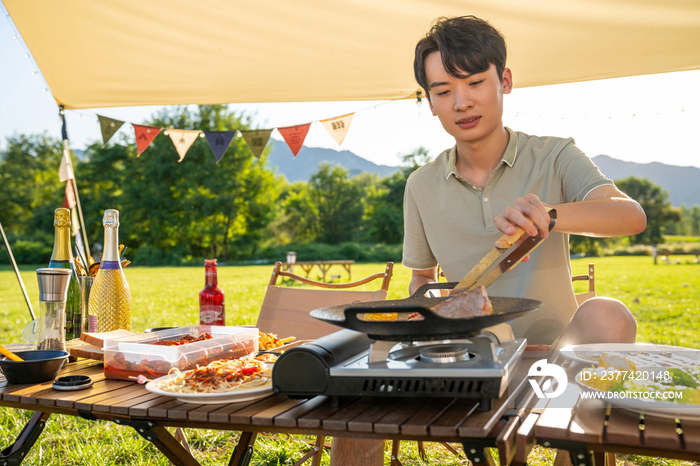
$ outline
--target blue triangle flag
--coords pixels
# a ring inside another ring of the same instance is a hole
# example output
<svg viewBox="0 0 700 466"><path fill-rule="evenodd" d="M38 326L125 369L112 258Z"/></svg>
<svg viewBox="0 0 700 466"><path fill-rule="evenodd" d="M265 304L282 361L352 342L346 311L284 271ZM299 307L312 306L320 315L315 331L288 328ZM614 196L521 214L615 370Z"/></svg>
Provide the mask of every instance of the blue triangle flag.
<svg viewBox="0 0 700 466"><path fill-rule="evenodd" d="M220 162L224 155L237 131L233 130L234 131L203 131L207 141L217 160L217 163Z"/></svg>

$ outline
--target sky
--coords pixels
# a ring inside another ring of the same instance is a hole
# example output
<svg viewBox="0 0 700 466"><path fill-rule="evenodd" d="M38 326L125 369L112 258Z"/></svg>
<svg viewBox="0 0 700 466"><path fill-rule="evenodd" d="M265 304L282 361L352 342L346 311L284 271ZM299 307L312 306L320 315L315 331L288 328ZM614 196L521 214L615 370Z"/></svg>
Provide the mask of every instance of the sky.
<svg viewBox="0 0 700 466"><path fill-rule="evenodd" d="M545 136L573 137L579 147L591 157L603 154L622 160L640 163L660 162L672 165L700 167L700 150L695 136L700 119L700 71L682 72L527 88L517 88L518 76L514 75L515 90L505 98L504 124L514 130ZM437 118L433 117L426 100L419 106L415 100L377 101L298 103L229 104L229 109L252 116L254 127L267 129L313 122L304 146L348 150L379 165L400 165L402 156L424 146L433 157L454 144L454 140L444 132ZM8 137L19 134L47 134L59 139L61 125L56 104L47 85L26 46L9 19L0 20L0 151L6 148ZM71 149L81 149L102 138L96 114L140 124L162 107L151 106L77 110L66 110ZM355 116L343 143L340 147L318 121L354 112ZM128 124L120 129L133 140L133 131ZM274 130L272 138L282 141L281 135Z"/></svg>

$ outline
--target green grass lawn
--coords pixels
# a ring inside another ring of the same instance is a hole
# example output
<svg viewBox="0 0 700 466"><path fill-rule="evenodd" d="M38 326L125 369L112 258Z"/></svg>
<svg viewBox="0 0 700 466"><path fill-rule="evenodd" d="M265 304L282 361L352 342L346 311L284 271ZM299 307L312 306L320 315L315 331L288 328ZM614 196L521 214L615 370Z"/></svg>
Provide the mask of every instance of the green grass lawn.
<svg viewBox="0 0 700 466"><path fill-rule="evenodd" d="M700 265L689 263L677 265L654 265L650 257L595 257L597 295L616 298L626 303L638 321L638 341L700 348L700 322L694 319L700 312L700 300L696 297L700 286ZM69 416L53 415L45 431L25 461L29 465L101 465L107 464L166 465L167 461L150 443L143 440L132 429L101 421L91 422ZM125 271L132 295L132 330L139 331L152 327L175 325L184 326L198 323L198 293L204 285L204 267L127 267ZM219 282L225 293L227 325L255 324L272 268L271 264L266 266L219 267ZM21 343L21 330L31 319L11 266L0 266L0 344ZM187 435L201 464L225 464L237 439L237 433L187 429ZM296 442L258 441L252 465L284 465L301 456L303 450ZM14 409L0 409L0 449L10 444L30 415ZM396 263L388 299L406 298L411 272ZM38 313L38 290L35 272L36 267L23 266L21 274L36 313ZM431 464L448 465L465 463L437 446L433 448ZM352 274L355 279L382 271L384 264L357 264L352 267ZM401 453L401 460L407 466L423 464L411 442L407 442ZM620 464L690 464L627 456L620 457ZM531 464L551 464L550 450L538 449L529 458ZM588 259L572 260L573 274L586 273ZM344 282L348 274L339 267L331 269L330 274L340 274ZM315 271L310 278L320 279L320 274ZM582 292L585 285L577 283L575 287ZM368 289L375 289L378 285L364 285Z"/></svg>

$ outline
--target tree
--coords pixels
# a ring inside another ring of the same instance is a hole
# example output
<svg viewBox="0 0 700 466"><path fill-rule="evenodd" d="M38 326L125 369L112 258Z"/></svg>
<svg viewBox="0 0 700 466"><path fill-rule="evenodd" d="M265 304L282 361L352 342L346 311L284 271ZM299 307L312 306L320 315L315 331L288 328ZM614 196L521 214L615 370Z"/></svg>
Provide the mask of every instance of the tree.
<svg viewBox="0 0 700 466"><path fill-rule="evenodd" d="M0 220L12 246L15 259L20 262L47 263L50 258L54 234L53 222L55 209L61 207L65 190L65 183L59 181L58 170L62 154L62 141L42 135L19 135L7 139L7 151L0 156ZM6 256L3 252L0 256L0 261L5 262ZM80 163L75 163L76 172L80 172Z"/></svg>
<svg viewBox="0 0 700 466"><path fill-rule="evenodd" d="M254 254L275 213L275 203L278 193L278 182L270 171L266 170L263 163L254 158L241 138L235 139L218 165L205 139L201 138L194 142L181 164L173 144L167 136L160 134L138 159L133 144L126 146L116 144L102 148L98 143L89 148L89 169L90 224L98 230L92 233L95 238L101 238L101 215L105 208L118 208L122 214L121 241L135 250L138 263L177 263L192 257L217 257L225 260L246 257ZM245 119L227 111L225 105L199 106L197 113L181 108L164 110L146 124L166 128L210 130L230 130L248 128Z"/></svg>
<svg viewBox="0 0 700 466"><path fill-rule="evenodd" d="M292 184L288 184L283 187L279 199L281 206L281 212L280 217L274 225L277 235L277 239L283 243L293 242L298 243L311 242L315 240L319 234L318 209L312 202L309 192L309 185L305 182L300 181Z"/></svg>
<svg viewBox="0 0 700 466"><path fill-rule="evenodd" d="M368 207L365 215L365 219L368 225L368 237L375 241L398 245L403 239L403 201L406 182L412 172L431 160L427 149L420 147L413 152L402 156L402 169L391 176L380 180L377 189L369 194Z"/></svg>
<svg viewBox="0 0 700 466"><path fill-rule="evenodd" d="M672 208L667 191L647 179L641 179L633 176L622 180L616 180L615 183L618 188L640 204L647 216L647 227L642 233L629 237L632 244L649 244L651 245L663 243L663 235L665 226L672 222L678 222L680 219L679 213Z"/></svg>
<svg viewBox="0 0 700 466"><path fill-rule="evenodd" d="M361 223L363 214L362 197L362 192L358 185L350 181L348 170L338 165L332 168L329 163L321 163L317 172L312 175L309 184L309 192L312 205L317 209L319 231L318 238L322 243L335 244L354 239Z"/></svg>

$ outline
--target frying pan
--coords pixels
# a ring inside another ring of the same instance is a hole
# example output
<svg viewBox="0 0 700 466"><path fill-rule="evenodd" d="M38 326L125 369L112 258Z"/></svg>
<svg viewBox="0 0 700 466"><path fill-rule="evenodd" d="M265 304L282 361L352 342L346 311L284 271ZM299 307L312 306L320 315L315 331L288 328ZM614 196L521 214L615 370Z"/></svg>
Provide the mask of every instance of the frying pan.
<svg viewBox="0 0 700 466"><path fill-rule="evenodd" d="M449 298L445 297L431 298L425 297L425 293L432 289L453 289L457 282L449 283L432 283L421 286L413 295L406 299L355 303L325 307L311 311L310 316L337 326L365 333L371 338L377 340L402 341L425 341L469 337L488 327L511 320L540 307L542 303L535 299L489 296L494 312L490 315L457 319L440 317L430 309ZM386 321L373 321L365 320L357 314L398 312L398 320ZM423 316L423 320L408 320L408 315L415 312Z"/></svg>

